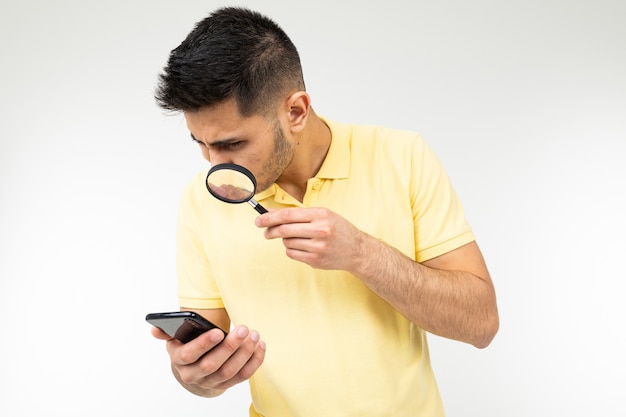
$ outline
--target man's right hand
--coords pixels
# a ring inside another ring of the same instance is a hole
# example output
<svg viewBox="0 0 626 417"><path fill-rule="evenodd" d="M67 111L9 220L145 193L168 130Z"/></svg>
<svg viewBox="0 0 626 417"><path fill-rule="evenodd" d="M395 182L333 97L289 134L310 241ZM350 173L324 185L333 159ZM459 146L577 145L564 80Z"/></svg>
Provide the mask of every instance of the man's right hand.
<svg viewBox="0 0 626 417"><path fill-rule="evenodd" d="M218 329L213 329L184 344L176 339L172 338L156 327L152 327L152 334L155 338L166 341L166 347L170 357L173 372L177 380L188 390L197 395L208 397L213 397L219 395L229 388L250 378L262 364L265 356L266 346L256 331L250 331L246 326L238 326L225 337L223 332Z"/></svg>

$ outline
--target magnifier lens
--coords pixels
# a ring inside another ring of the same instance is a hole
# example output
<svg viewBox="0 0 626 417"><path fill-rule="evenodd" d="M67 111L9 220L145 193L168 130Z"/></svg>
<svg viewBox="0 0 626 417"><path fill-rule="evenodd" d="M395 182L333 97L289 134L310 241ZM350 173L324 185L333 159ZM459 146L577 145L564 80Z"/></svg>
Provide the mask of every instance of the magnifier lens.
<svg viewBox="0 0 626 417"><path fill-rule="evenodd" d="M225 168L216 170L212 172L208 175L206 180L208 189L215 196L224 201L232 203L239 203L248 201L254 195L255 189L255 183L245 173L232 169Z"/></svg>
<svg viewBox="0 0 626 417"><path fill-rule="evenodd" d="M206 186L208 190L213 196L222 201L230 203L241 203L248 202L260 215L268 211L261 205L255 201L253 197L256 191L256 180L251 172L242 166L234 164L219 164L212 167L209 171L206 178Z"/></svg>

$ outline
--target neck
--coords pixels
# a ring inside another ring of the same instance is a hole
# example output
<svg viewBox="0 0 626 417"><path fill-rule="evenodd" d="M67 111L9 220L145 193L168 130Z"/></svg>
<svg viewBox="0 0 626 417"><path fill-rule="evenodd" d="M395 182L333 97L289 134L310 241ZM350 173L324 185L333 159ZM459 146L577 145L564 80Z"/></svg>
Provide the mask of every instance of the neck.
<svg viewBox="0 0 626 417"><path fill-rule="evenodd" d="M278 185L295 198L302 202L306 191L307 181L318 173L325 159L329 149L331 141L331 133L329 127L311 110L305 129L293 138L296 149L293 161L277 181Z"/></svg>

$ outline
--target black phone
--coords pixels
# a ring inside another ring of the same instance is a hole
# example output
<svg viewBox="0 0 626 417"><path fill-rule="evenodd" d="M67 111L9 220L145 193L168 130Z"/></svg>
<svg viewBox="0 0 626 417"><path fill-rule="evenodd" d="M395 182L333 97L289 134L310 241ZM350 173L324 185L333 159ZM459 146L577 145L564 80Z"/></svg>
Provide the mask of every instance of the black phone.
<svg viewBox="0 0 626 417"><path fill-rule="evenodd" d="M214 328L219 328L218 326L196 313L189 311L180 311L176 312L171 312L151 313L146 315L146 321L162 330L170 336L179 340L184 343L194 339L203 333ZM226 334L223 329L219 329Z"/></svg>

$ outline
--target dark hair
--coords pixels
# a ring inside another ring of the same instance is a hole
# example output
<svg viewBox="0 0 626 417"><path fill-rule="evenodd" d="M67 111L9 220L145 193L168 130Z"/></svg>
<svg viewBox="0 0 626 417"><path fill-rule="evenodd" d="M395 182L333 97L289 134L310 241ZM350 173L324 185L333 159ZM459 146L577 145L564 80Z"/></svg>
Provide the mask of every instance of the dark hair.
<svg viewBox="0 0 626 417"><path fill-rule="evenodd" d="M179 111L194 111L219 104L234 97L242 115L265 114L272 109L275 101L288 92L305 88L299 56L296 48L284 31L273 21L257 12L238 7L225 7L217 10L198 23L183 42L171 52L168 62L159 78L159 83L155 95L157 103L166 110Z"/></svg>

